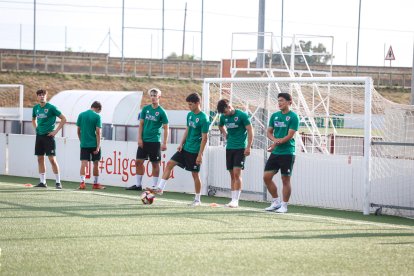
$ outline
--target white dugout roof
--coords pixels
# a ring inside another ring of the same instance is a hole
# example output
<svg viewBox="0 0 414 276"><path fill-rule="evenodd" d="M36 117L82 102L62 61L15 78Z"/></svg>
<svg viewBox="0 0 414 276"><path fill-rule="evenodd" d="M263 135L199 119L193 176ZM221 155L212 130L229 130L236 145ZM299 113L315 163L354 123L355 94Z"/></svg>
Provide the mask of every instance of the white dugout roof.
<svg viewBox="0 0 414 276"><path fill-rule="evenodd" d="M101 117L104 124L125 125L138 125L138 120L137 116L140 110L141 102L143 93L140 91L130 91L126 92L120 91L106 91L84 90L66 90L60 92L51 98L49 102L57 107L66 117L68 122L76 123L79 114L84 111L88 110L94 101L99 101L102 105Z"/></svg>

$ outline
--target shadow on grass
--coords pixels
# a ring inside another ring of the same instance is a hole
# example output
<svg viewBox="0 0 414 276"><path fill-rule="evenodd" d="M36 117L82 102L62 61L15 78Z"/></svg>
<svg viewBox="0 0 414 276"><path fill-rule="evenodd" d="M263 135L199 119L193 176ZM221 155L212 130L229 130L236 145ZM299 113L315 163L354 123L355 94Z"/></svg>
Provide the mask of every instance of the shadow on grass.
<svg viewBox="0 0 414 276"><path fill-rule="evenodd" d="M222 239L225 240L247 240L251 239L274 240L301 240L324 239L336 239L359 238L368 238L391 237L414 237L414 233L370 233L367 232L363 233L353 233L331 234L309 235L280 235L268 236L253 238L248 238ZM318 231L324 231L323 229Z"/></svg>

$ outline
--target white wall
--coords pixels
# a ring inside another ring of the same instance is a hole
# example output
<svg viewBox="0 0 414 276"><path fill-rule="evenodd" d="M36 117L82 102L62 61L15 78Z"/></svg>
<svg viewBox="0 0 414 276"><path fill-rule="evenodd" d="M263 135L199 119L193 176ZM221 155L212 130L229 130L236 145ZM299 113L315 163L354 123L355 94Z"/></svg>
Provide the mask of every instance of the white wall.
<svg viewBox="0 0 414 276"><path fill-rule="evenodd" d="M0 174L5 174L6 172L6 147L7 149L6 140L6 134L2 133L0 133Z"/></svg>
<svg viewBox="0 0 414 276"><path fill-rule="evenodd" d="M137 147L137 142L102 141L102 158L99 164L100 178L101 183L107 185L125 187L135 184L135 159ZM35 136L29 135L10 135L9 152L13 153L9 155L9 174L19 176L34 177L38 176L37 160L34 154ZM80 181L79 173L80 163L79 157L80 153L79 141L76 139L56 138L57 153L56 157L60 166L61 176L62 180L73 181ZM173 172L173 176L169 181L165 190L194 193L194 188L191 173L176 167ZM163 158L161 164L161 174L166 163L176 151L177 145L169 144L167 152L163 152ZM147 175L151 175L152 167L145 161L146 171L143 181L144 187L152 185L151 181ZM48 160L47 160L47 179L55 179ZM86 181L90 184L93 179L91 178Z"/></svg>

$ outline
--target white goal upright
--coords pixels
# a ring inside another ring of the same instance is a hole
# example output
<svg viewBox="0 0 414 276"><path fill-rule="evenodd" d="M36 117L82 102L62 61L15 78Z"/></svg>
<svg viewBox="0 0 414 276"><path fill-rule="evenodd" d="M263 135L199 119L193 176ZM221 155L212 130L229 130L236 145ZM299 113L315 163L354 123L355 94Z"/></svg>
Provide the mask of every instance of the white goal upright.
<svg viewBox="0 0 414 276"><path fill-rule="evenodd" d="M209 194L229 194L230 181L225 165L225 150L223 140L218 129L218 115L215 107L219 99L228 98L234 107L245 111L250 115L255 134L252 153L246 160L246 167L243 174L242 198L260 200L268 200L268 195L262 181L264 165L269 154L266 150L269 144L266 135L268 120L273 112L278 111L277 95L282 92L290 93L293 99L292 108L300 117L300 128L295 137L297 147L296 152L297 156L292 175L292 204L349 210L360 210L366 215L380 206L385 212L411 216L414 214L414 107L392 103L380 96L375 90L371 78L361 77L325 77L321 78L223 78L205 79L203 89L203 109L210 117L212 123L207 154L207 166L206 182ZM281 191L280 173L274 179Z"/></svg>

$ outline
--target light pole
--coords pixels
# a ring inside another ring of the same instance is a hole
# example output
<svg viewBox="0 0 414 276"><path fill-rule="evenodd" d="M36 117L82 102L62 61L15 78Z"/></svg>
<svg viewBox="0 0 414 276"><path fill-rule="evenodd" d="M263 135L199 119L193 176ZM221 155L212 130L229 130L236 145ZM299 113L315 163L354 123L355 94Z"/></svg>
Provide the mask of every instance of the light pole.
<svg viewBox="0 0 414 276"><path fill-rule="evenodd" d="M359 45L360 31L360 27L361 11L361 1L363 0L359 0L359 10L358 25L358 29L357 46L357 52L356 69L356 76L358 76L359 62Z"/></svg>

